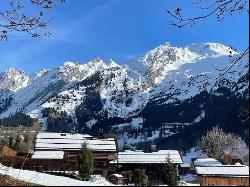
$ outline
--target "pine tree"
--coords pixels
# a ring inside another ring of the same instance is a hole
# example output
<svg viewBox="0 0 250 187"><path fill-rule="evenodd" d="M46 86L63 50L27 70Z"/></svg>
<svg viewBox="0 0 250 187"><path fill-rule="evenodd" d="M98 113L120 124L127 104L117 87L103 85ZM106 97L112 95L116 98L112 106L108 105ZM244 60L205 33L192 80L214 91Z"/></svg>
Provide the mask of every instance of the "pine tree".
<svg viewBox="0 0 250 187"><path fill-rule="evenodd" d="M148 184L148 175L147 177L145 169L136 169L134 172L134 176L133 180L136 186L147 186Z"/></svg>
<svg viewBox="0 0 250 187"><path fill-rule="evenodd" d="M164 181L165 181L167 185L172 186L177 186L177 173L175 165L171 163L171 161L169 157L168 156L167 161L164 167Z"/></svg>
<svg viewBox="0 0 250 187"><path fill-rule="evenodd" d="M24 143L28 144L29 142L29 138L27 134L24 136Z"/></svg>
<svg viewBox="0 0 250 187"><path fill-rule="evenodd" d="M16 138L14 146L14 150L19 151L21 151L20 147L21 149L21 143L22 145L21 140L19 134Z"/></svg>
<svg viewBox="0 0 250 187"><path fill-rule="evenodd" d="M14 147L14 141L12 137L10 135L9 140L9 144L8 142L9 146L9 147L13 149Z"/></svg>
<svg viewBox="0 0 250 187"><path fill-rule="evenodd" d="M21 139L19 135L16 137L16 143L20 143L21 141Z"/></svg>
<svg viewBox="0 0 250 187"><path fill-rule="evenodd" d="M163 129L161 129L159 134L159 138L162 139L163 139Z"/></svg>
<svg viewBox="0 0 250 187"><path fill-rule="evenodd" d="M148 137L152 137L153 135L152 128L149 128L148 131Z"/></svg>
<svg viewBox="0 0 250 187"><path fill-rule="evenodd" d="M94 161L92 153L92 151L88 148L86 143L85 142L82 146L78 160L78 165L79 175L81 179L85 181L88 180L93 173L94 169Z"/></svg>

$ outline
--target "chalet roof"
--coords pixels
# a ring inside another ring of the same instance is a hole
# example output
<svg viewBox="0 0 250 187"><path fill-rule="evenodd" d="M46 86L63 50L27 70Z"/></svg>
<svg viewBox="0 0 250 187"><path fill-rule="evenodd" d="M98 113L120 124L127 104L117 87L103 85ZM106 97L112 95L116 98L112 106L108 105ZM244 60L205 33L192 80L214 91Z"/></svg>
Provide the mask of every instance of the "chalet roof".
<svg viewBox="0 0 250 187"><path fill-rule="evenodd" d="M93 136L86 134L80 134L64 133L50 133L42 132L44 133L39 133L37 136L38 139L75 139L75 140L79 139L88 138L92 138Z"/></svg>
<svg viewBox="0 0 250 187"><path fill-rule="evenodd" d="M190 164L188 163L184 163L179 165L184 168L189 168L190 166Z"/></svg>
<svg viewBox="0 0 250 187"><path fill-rule="evenodd" d="M223 164L217 160L213 158L205 158L203 159L198 159L194 161L194 165L197 166L219 166Z"/></svg>
<svg viewBox="0 0 250 187"><path fill-rule="evenodd" d="M124 178L124 176L119 174L113 174L110 176L114 176L118 178Z"/></svg>
<svg viewBox="0 0 250 187"><path fill-rule="evenodd" d="M78 140L74 139L36 139L36 143L51 144L78 144L89 143L93 144L108 145L113 144L114 140L115 139L87 139L83 138L85 139L76 139Z"/></svg>
<svg viewBox="0 0 250 187"><path fill-rule="evenodd" d="M62 151L35 151L32 156L32 158L37 159L63 159L64 157L64 152Z"/></svg>
<svg viewBox="0 0 250 187"><path fill-rule="evenodd" d="M109 162L112 164L118 164L116 163L123 164L162 164L167 162L167 158L170 158L171 163L175 163L178 164L182 163L182 160L180 155L178 151L174 150L161 150L157 152L147 153L139 151L131 151L119 152L117 156L118 158L118 162L116 158L116 160Z"/></svg>
<svg viewBox="0 0 250 187"><path fill-rule="evenodd" d="M249 167L247 166L241 165L222 165L224 166L206 167L196 167L196 171L197 175L208 176L219 176L236 177L249 177Z"/></svg>
<svg viewBox="0 0 250 187"><path fill-rule="evenodd" d="M69 150L80 150L82 146L82 144L59 144L41 143L36 143L35 148L37 150L62 150L60 151ZM96 144L91 141L86 141L88 148L93 150L94 151L116 151L116 145L111 143L109 144L102 144L101 140L100 143L96 143Z"/></svg>
<svg viewBox="0 0 250 187"><path fill-rule="evenodd" d="M56 151L77 150L81 149L83 143L86 143L88 147L94 151L106 151L115 152L116 150L116 143L114 138L100 139L95 138L89 135L76 134L62 133L39 133L36 140L35 149L37 151L49 151L54 150Z"/></svg>

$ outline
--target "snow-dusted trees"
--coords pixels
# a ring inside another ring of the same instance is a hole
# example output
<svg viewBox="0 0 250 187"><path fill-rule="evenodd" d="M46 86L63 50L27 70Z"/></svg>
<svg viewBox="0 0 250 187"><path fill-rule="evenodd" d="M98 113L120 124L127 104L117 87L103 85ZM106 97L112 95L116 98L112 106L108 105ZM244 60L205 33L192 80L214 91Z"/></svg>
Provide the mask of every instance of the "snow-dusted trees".
<svg viewBox="0 0 250 187"><path fill-rule="evenodd" d="M223 132L223 130L218 127L214 127L211 131L208 131L206 135L202 137L199 143L199 145L200 149L210 157L217 159L220 159L223 155L226 152L232 154L237 155L239 151L239 147L240 141L238 137L233 134Z"/></svg>

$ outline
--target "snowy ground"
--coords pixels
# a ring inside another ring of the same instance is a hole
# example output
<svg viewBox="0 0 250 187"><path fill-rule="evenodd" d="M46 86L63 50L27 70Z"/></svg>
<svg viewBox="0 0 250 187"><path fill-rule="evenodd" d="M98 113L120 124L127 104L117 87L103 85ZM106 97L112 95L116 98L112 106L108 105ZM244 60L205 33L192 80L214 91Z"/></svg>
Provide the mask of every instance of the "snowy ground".
<svg viewBox="0 0 250 187"><path fill-rule="evenodd" d="M6 175L12 178L35 184L47 186L109 186L113 185L104 178L100 176L96 175L92 176L90 180L91 181L81 181L73 179L67 177L50 175L51 174L46 174L33 171L23 170L6 167L0 164L0 175Z"/></svg>
<svg viewBox="0 0 250 187"><path fill-rule="evenodd" d="M197 181L197 176L192 174L188 174L186 175L180 176L181 181L184 182L184 181L187 182L193 183Z"/></svg>
<svg viewBox="0 0 250 187"><path fill-rule="evenodd" d="M192 148L185 153L186 154L182 156L183 163L186 164L190 164L192 158L208 158L208 156L206 154L202 153L202 151L195 147Z"/></svg>
<svg viewBox="0 0 250 187"><path fill-rule="evenodd" d="M188 166L191 162L191 159L194 158L207 158L207 155L202 153L202 151L195 147L192 148L185 153L186 154L182 156L183 164L188 164ZM179 186L199 186L201 185L197 184L197 176L192 174L188 174L186 175L180 176L181 182L180 180Z"/></svg>
<svg viewBox="0 0 250 187"><path fill-rule="evenodd" d="M180 181L178 185L179 186L201 186L198 184L188 183L183 181Z"/></svg>
<svg viewBox="0 0 250 187"><path fill-rule="evenodd" d="M81 181L69 178L68 177L58 176L42 173L37 172L33 171L16 169L6 167L0 164L0 175L6 175L14 179L16 179L30 183L46 186L114 186L113 184L109 182L104 178L98 175L93 175L89 181ZM199 184L190 183L188 179L192 178L192 176L187 176L182 178L178 185L179 186L199 186ZM135 186L132 184L128 186ZM187 181L184 180L186 179Z"/></svg>

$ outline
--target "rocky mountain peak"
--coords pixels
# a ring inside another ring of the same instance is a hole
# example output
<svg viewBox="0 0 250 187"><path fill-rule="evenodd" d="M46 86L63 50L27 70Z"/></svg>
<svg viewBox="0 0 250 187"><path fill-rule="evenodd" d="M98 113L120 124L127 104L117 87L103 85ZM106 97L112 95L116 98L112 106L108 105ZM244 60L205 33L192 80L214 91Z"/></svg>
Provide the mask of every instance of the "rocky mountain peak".
<svg viewBox="0 0 250 187"><path fill-rule="evenodd" d="M206 43L194 43L186 47L189 49L189 50L201 55L206 56L215 57L222 56L235 55L239 53L234 50L234 49L228 46L222 45L224 44L208 42Z"/></svg>
<svg viewBox="0 0 250 187"><path fill-rule="evenodd" d="M8 90L14 92L15 92L22 88L27 86L29 81L29 78L25 73L14 68L7 69L4 73L0 74L0 90Z"/></svg>

